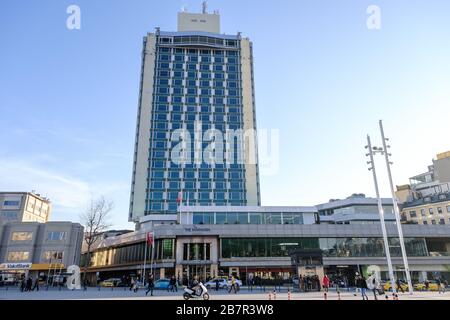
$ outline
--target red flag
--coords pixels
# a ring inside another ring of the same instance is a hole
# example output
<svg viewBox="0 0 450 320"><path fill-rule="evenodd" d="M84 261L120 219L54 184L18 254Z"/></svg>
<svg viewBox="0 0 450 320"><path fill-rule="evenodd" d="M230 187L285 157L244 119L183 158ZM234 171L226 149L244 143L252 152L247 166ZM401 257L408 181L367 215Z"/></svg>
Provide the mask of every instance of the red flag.
<svg viewBox="0 0 450 320"><path fill-rule="evenodd" d="M152 246L153 242L153 233L147 233L146 241L147 241L148 246Z"/></svg>
<svg viewBox="0 0 450 320"><path fill-rule="evenodd" d="M179 192L177 200L178 205L179 204L181 204L183 195L182 192Z"/></svg>

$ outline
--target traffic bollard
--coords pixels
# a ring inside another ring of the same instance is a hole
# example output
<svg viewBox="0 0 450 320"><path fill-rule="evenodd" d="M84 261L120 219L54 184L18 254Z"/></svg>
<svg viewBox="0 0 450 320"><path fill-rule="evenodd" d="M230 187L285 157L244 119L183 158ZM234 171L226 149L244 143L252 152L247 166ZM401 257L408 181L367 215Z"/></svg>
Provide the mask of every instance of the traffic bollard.
<svg viewBox="0 0 450 320"><path fill-rule="evenodd" d="M324 292L324 300L327 300L327 294L328 293Z"/></svg>

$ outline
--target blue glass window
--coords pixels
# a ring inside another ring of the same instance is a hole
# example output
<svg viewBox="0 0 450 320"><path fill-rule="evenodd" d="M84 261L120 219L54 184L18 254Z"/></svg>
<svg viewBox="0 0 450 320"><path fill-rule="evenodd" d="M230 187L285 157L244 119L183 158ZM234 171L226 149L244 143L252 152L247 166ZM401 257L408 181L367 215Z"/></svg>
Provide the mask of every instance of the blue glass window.
<svg viewBox="0 0 450 320"><path fill-rule="evenodd" d="M163 200L163 192L151 192L150 195L150 199L153 200Z"/></svg>
<svg viewBox="0 0 450 320"><path fill-rule="evenodd" d="M191 104L195 104L196 102L196 97L189 96L188 98L187 96L186 102Z"/></svg>
<svg viewBox="0 0 450 320"><path fill-rule="evenodd" d="M199 195L199 199L202 200L209 200L210 198L210 193L208 192L200 192Z"/></svg>
<svg viewBox="0 0 450 320"><path fill-rule="evenodd" d="M185 181L185 189L196 189L196 183L193 181ZM189 198L193 200L195 198Z"/></svg>
<svg viewBox="0 0 450 320"><path fill-rule="evenodd" d="M153 163L153 166L151 167L156 168L164 168L166 163L164 162L166 161L153 161L152 165Z"/></svg>
<svg viewBox="0 0 450 320"><path fill-rule="evenodd" d="M189 105L191 106L187 106L187 112L192 113L197 112L197 106Z"/></svg>

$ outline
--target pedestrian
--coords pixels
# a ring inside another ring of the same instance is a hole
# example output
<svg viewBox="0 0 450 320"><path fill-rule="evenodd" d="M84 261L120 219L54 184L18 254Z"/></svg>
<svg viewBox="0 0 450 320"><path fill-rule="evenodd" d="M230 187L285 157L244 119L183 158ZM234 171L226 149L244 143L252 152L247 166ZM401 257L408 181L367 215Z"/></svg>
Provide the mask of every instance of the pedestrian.
<svg viewBox="0 0 450 320"><path fill-rule="evenodd" d="M23 276L20 282L20 291L23 292L24 292L26 285L25 279Z"/></svg>
<svg viewBox="0 0 450 320"><path fill-rule="evenodd" d="M176 280L175 276L172 276L173 282L172 292L178 292L178 288L176 287L178 287L177 282L177 278Z"/></svg>
<svg viewBox="0 0 450 320"><path fill-rule="evenodd" d="M129 290L130 291L132 291L134 287L135 281L134 277L131 277L130 285Z"/></svg>
<svg viewBox="0 0 450 320"><path fill-rule="evenodd" d="M437 280L437 282L439 294L444 294L446 290L446 284L444 279L440 277Z"/></svg>
<svg viewBox="0 0 450 320"><path fill-rule="evenodd" d="M425 283L425 290L428 291L429 289L429 282L427 278L424 283Z"/></svg>
<svg viewBox="0 0 450 320"><path fill-rule="evenodd" d="M369 300L369 299L366 293L367 287L367 283L365 278L362 274L358 279L357 285L360 289L361 291L361 295L364 301L365 300Z"/></svg>
<svg viewBox="0 0 450 320"><path fill-rule="evenodd" d="M329 290L330 281L327 275L325 273L325 275L322 282L323 288L325 292L328 292Z"/></svg>
<svg viewBox="0 0 450 320"><path fill-rule="evenodd" d="M233 275L231 278L231 285L228 291L230 294L233 289L234 291L234 293L237 294L236 279Z"/></svg>
<svg viewBox="0 0 450 320"><path fill-rule="evenodd" d="M134 293L137 293L139 288L139 278L136 278L133 285L133 289L132 287Z"/></svg>
<svg viewBox="0 0 450 320"><path fill-rule="evenodd" d="M146 297L150 291L151 295L152 296L153 296L154 286L154 280L153 275L150 275L148 281L147 289L146 293Z"/></svg>
<svg viewBox="0 0 450 320"><path fill-rule="evenodd" d="M217 278L213 281L215 281L215 290L218 291L219 291L220 286L220 282L218 278Z"/></svg>
<svg viewBox="0 0 450 320"><path fill-rule="evenodd" d="M320 279L318 275L315 276L315 281L317 288L318 292L322 291L321 290L321 284Z"/></svg>
<svg viewBox="0 0 450 320"><path fill-rule="evenodd" d="M402 286L401 287L401 283L400 279L398 279L396 280L397 292L400 291L403 293L404 293L404 290Z"/></svg>
<svg viewBox="0 0 450 320"><path fill-rule="evenodd" d="M380 284L377 278L375 273L374 273L368 278L367 283L368 289L372 290L374 295L374 299L377 300L378 300L377 295L377 291L379 287Z"/></svg>
<svg viewBox="0 0 450 320"><path fill-rule="evenodd" d="M354 282L355 286L355 291L353 295L356 296L357 296L357 293L359 293L360 289L358 285L360 276L358 272L355 273L355 278Z"/></svg>
<svg viewBox="0 0 450 320"><path fill-rule="evenodd" d="M173 292L173 281L172 276L169 280L169 283L167 288L167 292Z"/></svg>
<svg viewBox="0 0 450 320"><path fill-rule="evenodd" d="M30 277L28 277L26 283L26 291L31 291L32 289L32 278Z"/></svg>
<svg viewBox="0 0 450 320"><path fill-rule="evenodd" d="M37 292L38 290L39 292L39 276L37 276L35 280L34 285L32 289L34 291L35 288Z"/></svg>

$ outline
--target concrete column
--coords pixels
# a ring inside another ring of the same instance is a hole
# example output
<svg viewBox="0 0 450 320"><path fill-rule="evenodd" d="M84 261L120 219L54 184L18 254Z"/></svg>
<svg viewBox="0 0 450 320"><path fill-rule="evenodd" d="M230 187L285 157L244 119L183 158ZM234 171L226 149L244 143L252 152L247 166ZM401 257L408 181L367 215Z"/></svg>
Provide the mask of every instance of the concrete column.
<svg viewBox="0 0 450 320"><path fill-rule="evenodd" d="M219 274L218 269L218 264L212 264L211 267L211 276L212 278L216 278Z"/></svg>
<svg viewBox="0 0 450 320"><path fill-rule="evenodd" d="M160 268L160 279L164 279L165 277L165 268Z"/></svg>
<svg viewBox="0 0 450 320"><path fill-rule="evenodd" d="M183 274L182 265L178 265L178 263L175 268L175 275L178 279L178 276L181 280L183 276Z"/></svg>

